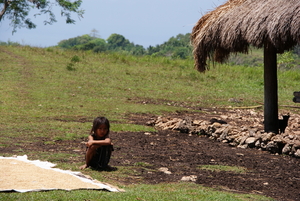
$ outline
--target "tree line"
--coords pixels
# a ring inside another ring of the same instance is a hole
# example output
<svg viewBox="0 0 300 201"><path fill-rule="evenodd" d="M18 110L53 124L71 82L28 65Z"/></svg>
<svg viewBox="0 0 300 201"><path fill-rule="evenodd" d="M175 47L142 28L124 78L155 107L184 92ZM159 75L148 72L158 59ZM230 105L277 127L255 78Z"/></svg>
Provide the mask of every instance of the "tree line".
<svg viewBox="0 0 300 201"><path fill-rule="evenodd" d="M160 45L152 46L145 48L141 45L135 44L127 39L123 36L115 33L110 35L106 40L98 37L94 29L91 34L87 34L80 36L60 41L57 46L61 48L68 49L90 51L97 52L121 52L139 56L140 55L165 56L173 58L179 58L183 59L192 58L192 48L190 44L190 33L184 34L179 34L175 37L171 37L168 41Z"/></svg>
<svg viewBox="0 0 300 201"><path fill-rule="evenodd" d="M65 49L79 50L84 51L91 51L96 53L103 52L116 52L140 56L146 55L167 57L173 59L177 58L182 59L193 59L192 48L190 41L190 33L184 34L179 34L176 36L171 38L167 41L162 44L145 48L141 45L138 45L131 42L123 36L119 34L111 34L106 40L99 37L97 33L98 31L94 29L91 33L60 41L57 46L57 47ZM300 46L296 46L290 51L285 52L282 54L278 54L278 67L286 70L294 68L300 68ZM231 65L254 66L261 66L263 62L263 53L261 49L258 49L262 53L253 55L235 54L231 55L227 62ZM20 45L19 43L10 41L6 42L0 42L0 46L4 46L7 45L12 46L16 46Z"/></svg>
<svg viewBox="0 0 300 201"><path fill-rule="evenodd" d="M158 56L162 56L172 58L189 59L193 59L192 51L192 47L190 43L190 33L184 34L179 34L176 36L171 38L167 41L162 44L145 48L143 46L135 44L127 39L123 36L115 33L110 35L106 40L98 37L97 30L93 29L90 34L88 34L60 41L58 44L58 47L66 49L81 50L85 51L102 52L120 52L124 53L138 56L145 55ZM285 69L290 69L296 67L300 65L300 46L296 46L290 51L278 55L278 67ZM235 65L253 66L262 65L262 57L247 55L242 55L233 55L229 58L228 63Z"/></svg>

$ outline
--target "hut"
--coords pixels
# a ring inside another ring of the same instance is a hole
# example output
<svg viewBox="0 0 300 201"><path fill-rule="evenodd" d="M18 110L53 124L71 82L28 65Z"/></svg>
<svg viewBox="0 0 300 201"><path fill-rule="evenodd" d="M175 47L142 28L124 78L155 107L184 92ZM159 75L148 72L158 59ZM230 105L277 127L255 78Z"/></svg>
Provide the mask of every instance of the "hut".
<svg viewBox="0 0 300 201"><path fill-rule="evenodd" d="M285 51L290 50L295 46L300 43L300 0L229 0L225 3L214 10L204 15L196 24L193 28L191 36L191 42L193 46L193 51L195 62L195 66L198 71L203 72L208 69L206 61L209 58L217 62L224 62L229 57L231 53L248 53L249 47L252 46L259 48L264 48L264 120L265 132L273 132L278 133L278 94L277 71L277 53L282 53Z"/></svg>

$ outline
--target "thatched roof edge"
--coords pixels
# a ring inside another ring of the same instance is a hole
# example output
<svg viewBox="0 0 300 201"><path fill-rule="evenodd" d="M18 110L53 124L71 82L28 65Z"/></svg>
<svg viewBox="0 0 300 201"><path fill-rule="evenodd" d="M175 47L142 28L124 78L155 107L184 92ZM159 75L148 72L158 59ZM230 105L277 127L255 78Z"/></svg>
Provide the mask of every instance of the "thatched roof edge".
<svg viewBox="0 0 300 201"><path fill-rule="evenodd" d="M193 52L195 60L195 67L202 72L207 69L206 59L210 58L218 62L222 62L229 58L230 53L247 53L250 45L259 48L263 47L266 41L270 41L276 47L278 54L288 50L300 43L300 0L230 0L205 15L197 22L192 31L191 38L191 42L194 48Z"/></svg>

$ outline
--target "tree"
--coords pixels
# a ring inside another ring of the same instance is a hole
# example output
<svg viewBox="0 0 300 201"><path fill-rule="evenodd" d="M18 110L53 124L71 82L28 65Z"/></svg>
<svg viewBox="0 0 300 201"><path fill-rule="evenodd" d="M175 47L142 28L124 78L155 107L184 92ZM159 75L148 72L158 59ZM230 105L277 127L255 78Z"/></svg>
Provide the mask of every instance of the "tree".
<svg viewBox="0 0 300 201"><path fill-rule="evenodd" d="M156 47L150 45L147 49L148 55L152 55L157 53L160 52L161 49L159 45L154 46Z"/></svg>
<svg viewBox="0 0 300 201"><path fill-rule="evenodd" d="M107 40L108 46L109 44L109 49L114 50L118 50L116 49L123 50L131 43L125 38L125 37L119 34L111 34Z"/></svg>
<svg viewBox="0 0 300 201"><path fill-rule="evenodd" d="M101 52L105 52L107 49L107 44L105 40L101 39L99 39L103 41L102 42L97 44L98 45L93 48L93 52L97 52L95 53Z"/></svg>
<svg viewBox="0 0 300 201"><path fill-rule="evenodd" d="M165 56L174 58L178 58L185 59L192 55L192 49L190 43L190 34L188 33L184 35L183 34L179 34L175 37L171 37L168 41L160 45L156 45L155 47L151 46L150 45L147 49L147 54L152 55L161 56Z"/></svg>
<svg viewBox="0 0 300 201"><path fill-rule="evenodd" d="M69 49L67 48L72 48L72 47L85 44L93 40L94 38L87 34L84 35L72 38L65 40L60 41L58 44L59 47Z"/></svg>
<svg viewBox="0 0 300 201"><path fill-rule="evenodd" d="M95 52L101 52L106 51L107 47L106 41L103 39L98 38L94 39L86 43L79 45L74 46L74 49L77 50L93 50Z"/></svg>
<svg viewBox="0 0 300 201"><path fill-rule="evenodd" d="M50 20L45 20L43 24L52 24L57 21L54 14L52 11L52 6L57 6L61 7L61 15L66 18L66 23L71 24L76 23L71 17L71 13L77 13L79 17L82 17L84 11L79 9L82 2L82 0L71 1L67 0L57 0L53 1L47 0L3 0L0 4L0 22L6 18L10 20L12 24L10 24L13 28L13 33L17 31L15 29L25 27L29 29L36 28L36 24L34 24L28 16L30 11L35 8L40 11L33 16L44 15L48 15Z"/></svg>
<svg viewBox="0 0 300 201"><path fill-rule="evenodd" d="M138 56L139 55L144 55L146 52L143 46L139 45L134 45L131 51L131 54Z"/></svg>
<svg viewBox="0 0 300 201"><path fill-rule="evenodd" d="M174 48L172 58L175 58L186 59L190 56L192 55L192 51L191 53L190 48L184 47L176 47L178 48Z"/></svg>

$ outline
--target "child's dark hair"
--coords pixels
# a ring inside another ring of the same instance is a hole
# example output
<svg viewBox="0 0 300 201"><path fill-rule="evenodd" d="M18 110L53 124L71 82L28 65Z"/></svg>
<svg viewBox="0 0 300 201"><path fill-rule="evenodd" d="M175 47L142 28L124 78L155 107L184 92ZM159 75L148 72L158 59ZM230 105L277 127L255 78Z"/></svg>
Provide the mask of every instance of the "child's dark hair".
<svg viewBox="0 0 300 201"><path fill-rule="evenodd" d="M108 119L104 117L98 117L96 118L95 118L93 122L93 126L91 130L91 134L95 133L97 129L98 129L100 125L105 124L108 130L108 131L107 135L109 133L110 129L110 124Z"/></svg>

